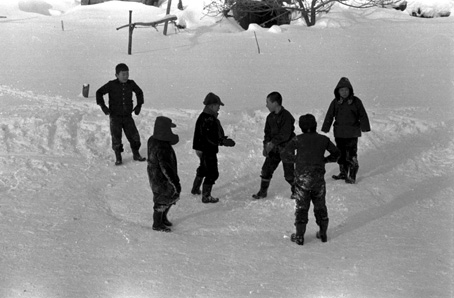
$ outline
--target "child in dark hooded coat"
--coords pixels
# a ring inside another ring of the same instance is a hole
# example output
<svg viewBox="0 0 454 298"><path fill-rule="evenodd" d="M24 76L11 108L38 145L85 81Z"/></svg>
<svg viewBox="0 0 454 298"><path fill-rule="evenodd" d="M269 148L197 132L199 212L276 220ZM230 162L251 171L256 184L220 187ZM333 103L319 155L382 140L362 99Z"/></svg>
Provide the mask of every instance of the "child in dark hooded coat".
<svg viewBox="0 0 454 298"><path fill-rule="evenodd" d="M335 142L337 146L341 151L341 155L338 161L340 174L331 176L336 180L343 179L346 183L353 184L356 182L356 177L359 167L357 155L358 139L361 135L361 132L368 132L371 130L368 116L362 102L358 97L354 96L353 88L348 78L342 77L335 88L334 92L335 96L330 105L328 110L321 130L326 133L328 133L332 124L333 124Z"/></svg>
<svg viewBox="0 0 454 298"><path fill-rule="evenodd" d="M169 227L173 224L168 220L167 215L171 206L178 201L181 191L181 187L177 169L177 160L175 152L172 146L178 143L179 139L178 135L172 133L171 128L176 126L171 119L163 116L158 116L155 121L154 132L152 136L148 139L148 162L147 171L152 192L153 192L154 209L153 218L153 230L167 232L171 231Z"/></svg>

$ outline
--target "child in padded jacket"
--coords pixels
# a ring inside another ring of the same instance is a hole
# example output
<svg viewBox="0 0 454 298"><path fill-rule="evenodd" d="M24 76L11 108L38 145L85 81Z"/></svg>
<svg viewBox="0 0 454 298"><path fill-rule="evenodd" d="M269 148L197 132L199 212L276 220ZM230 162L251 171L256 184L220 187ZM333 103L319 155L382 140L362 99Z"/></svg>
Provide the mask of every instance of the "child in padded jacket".
<svg viewBox="0 0 454 298"><path fill-rule="evenodd" d="M325 200L326 190L324 177L325 171L325 163L332 162L336 162L340 154L339 149L333 144L329 138L316 132L317 124L314 115L308 114L300 117L299 121L299 125L303 133L293 138L287 145L281 153L282 160L291 163L295 163L295 196L296 204L295 219L296 233L291 235L291 241L300 245L304 245L304 236L308 219L308 214L311 201L314 206L314 213L317 225L320 227L317 237L323 242L327 241L327 231L329 219ZM325 157L326 150L331 154Z"/></svg>
<svg viewBox="0 0 454 298"><path fill-rule="evenodd" d="M197 195L202 194L202 203L217 203L219 199L211 195L212 188L219 176L217 154L219 150L219 146L234 147L236 143L225 135L222 126L218 118L218 114L221 105L224 106L219 96L211 92L206 95L203 104L205 105L204 109L197 119L193 139L193 148L199 158L200 162L199 166L196 171L196 175L191 192L192 194ZM199 189L202 185L202 191Z"/></svg>
<svg viewBox="0 0 454 298"><path fill-rule="evenodd" d="M289 111L283 107L282 102L283 101L282 96L279 92L273 91L266 98L266 106L270 112L266 119L264 132L263 149L263 155L265 158L261 171L261 179L260 188L258 192L251 196L255 199L259 199L266 198L272 177L275 171L281 162L280 152L291 139L295 136L294 129L295 129L294 125L295 119ZM282 162L285 180L290 184L292 193L291 199L294 197L294 165L291 163Z"/></svg>
<svg viewBox="0 0 454 298"><path fill-rule="evenodd" d="M158 116L155 121L154 131L152 136L148 140L148 161L147 172L153 196L154 205L153 222L153 230L166 232L170 232L170 227L172 224L167 217L170 207L178 201L180 196L181 190L180 180L178 175L176 154L172 146L178 143L179 139L178 135L172 133L171 128L176 126L171 119L163 116Z"/></svg>
<svg viewBox="0 0 454 298"><path fill-rule="evenodd" d="M356 177L359 167L357 155L358 139L361 135L361 132L368 132L371 130L368 116L362 102L358 97L354 96L353 88L348 78L342 77L335 88L334 91L335 98L331 102L321 129L323 132L328 133L333 122L334 136L337 147L341 150L341 155L338 161L340 174L331 176L336 180L343 179L347 183L354 184L356 181Z"/></svg>

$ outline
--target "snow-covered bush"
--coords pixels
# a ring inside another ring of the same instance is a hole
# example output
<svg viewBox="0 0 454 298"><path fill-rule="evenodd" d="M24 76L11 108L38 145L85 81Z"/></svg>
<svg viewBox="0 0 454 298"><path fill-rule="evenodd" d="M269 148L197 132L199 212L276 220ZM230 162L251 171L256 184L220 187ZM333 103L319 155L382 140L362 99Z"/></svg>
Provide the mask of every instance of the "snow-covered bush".
<svg viewBox="0 0 454 298"><path fill-rule="evenodd" d="M414 0L412 1L408 1L408 6L406 11L412 16L428 18L439 17L446 17L450 16L451 12L452 4L453 1L447 0Z"/></svg>

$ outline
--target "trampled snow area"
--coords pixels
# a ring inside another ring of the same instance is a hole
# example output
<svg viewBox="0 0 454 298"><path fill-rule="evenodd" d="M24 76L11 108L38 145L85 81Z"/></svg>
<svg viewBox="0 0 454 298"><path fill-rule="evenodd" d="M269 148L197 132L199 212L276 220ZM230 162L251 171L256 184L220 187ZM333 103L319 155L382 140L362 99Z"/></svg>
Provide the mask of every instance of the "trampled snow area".
<svg viewBox="0 0 454 298"><path fill-rule="evenodd" d="M72 1L8 1L0 2L0 52L0 246L0 297L69 298L91 297L133 298L156 297L450 297L454 295L453 247L454 149L454 18L420 19L403 12L379 8L359 10L336 6L311 29L300 23L268 29L253 26L244 32L231 20L203 16L203 1L183 0L185 11L171 10L187 28L179 30L170 24L168 37L162 34L163 27L134 29L132 55L127 55L128 29L115 30L128 22L128 11L133 9L133 22L150 22L165 15L166 3L157 8L131 2L113 2L83 7ZM348 76L371 119L372 131L360 138L358 184L350 185L329 178L337 172L337 164L327 164L327 203L330 220L327 244L315 238L317 227L311 210L304 246L297 246L288 239L294 228L294 205L281 166L274 175L267 199L255 201L250 196L259 189L263 131L266 114L265 96L272 91L282 92L285 107L296 117L313 112L320 126L340 76ZM115 167L107 119L95 102L95 90L114 77L114 66L121 62L129 64L131 77L145 92L145 105L140 115L134 117L142 139L141 155L146 155L146 143L157 115L169 116L176 123L180 141L175 147L183 190L181 199L168 215L174 225L171 234L152 231L152 196L144 163L134 162L126 139L123 166ZM199 160L192 150L192 133L205 95L210 91L219 95L224 103L219 118L226 132L238 144L233 148L220 147L219 159L220 177L212 192L221 202L207 205L189 192ZM24 4L40 8L50 4L50 15L24 11ZM82 84L90 84L90 98L81 97Z"/></svg>

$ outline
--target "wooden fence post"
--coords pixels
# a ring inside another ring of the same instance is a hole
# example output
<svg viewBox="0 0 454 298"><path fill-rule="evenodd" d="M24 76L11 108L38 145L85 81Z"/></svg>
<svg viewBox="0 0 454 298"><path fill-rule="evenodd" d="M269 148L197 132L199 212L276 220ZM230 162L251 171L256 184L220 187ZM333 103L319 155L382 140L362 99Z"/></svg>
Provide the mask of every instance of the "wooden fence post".
<svg viewBox="0 0 454 298"><path fill-rule="evenodd" d="M129 13L129 33L128 50L128 54L131 55L132 49L132 40L133 28L134 30L132 23L132 10L130 10Z"/></svg>
<svg viewBox="0 0 454 298"><path fill-rule="evenodd" d="M171 6L171 0L168 0L167 10L166 11L166 15L169 15L170 14ZM168 21L166 21L164 25L164 35L167 35Z"/></svg>

